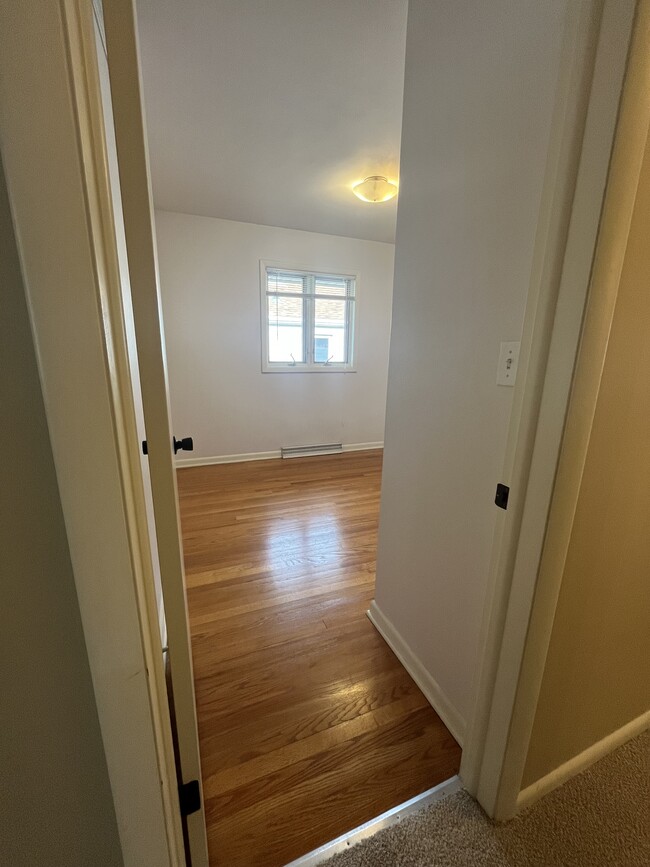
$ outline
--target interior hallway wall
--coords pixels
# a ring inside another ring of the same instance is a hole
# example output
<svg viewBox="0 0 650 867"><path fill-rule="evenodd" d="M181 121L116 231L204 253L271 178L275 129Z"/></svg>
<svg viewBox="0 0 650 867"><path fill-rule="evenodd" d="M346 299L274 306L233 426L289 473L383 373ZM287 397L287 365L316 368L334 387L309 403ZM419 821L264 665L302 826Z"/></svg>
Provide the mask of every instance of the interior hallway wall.
<svg viewBox="0 0 650 867"><path fill-rule="evenodd" d="M157 210L156 227L173 421L176 436L194 436L196 458L278 451L283 446L336 442L351 444L383 442L391 310L394 246L389 244ZM260 259L278 261L281 265L359 274L357 309L358 325L354 372L310 373L261 373Z"/></svg>
<svg viewBox="0 0 650 867"><path fill-rule="evenodd" d="M0 788L0 862L15 867L67 867L84 864L114 867L123 862L68 547L18 257L3 175L0 171L0 289L2 305L0 320L0 405L10 441L0 466L0 661L0 763L3 779Z"/></svg>
<svg viewBox="0 0 650 867"><path fill-rule="evenodd" d="M391 338L376 604L388 627L402 638L414 663L422 668L448 724L462 738L470 710L479 633L495 520L494 494L503 462L513 390L495 385L500 342L520 339L531 266L563 35L566 0L540 3L535 0L458 0L452 4L412 0L409 5L392 333Z"/></svg>
<svg viewBox="0 0 650 867"><path fill-rule="evenodd" d="M650 313L648 227L650 223L650 140L647 142L600 387L532 734L521 788L534 783L601 740L650 711Z"/></svg>

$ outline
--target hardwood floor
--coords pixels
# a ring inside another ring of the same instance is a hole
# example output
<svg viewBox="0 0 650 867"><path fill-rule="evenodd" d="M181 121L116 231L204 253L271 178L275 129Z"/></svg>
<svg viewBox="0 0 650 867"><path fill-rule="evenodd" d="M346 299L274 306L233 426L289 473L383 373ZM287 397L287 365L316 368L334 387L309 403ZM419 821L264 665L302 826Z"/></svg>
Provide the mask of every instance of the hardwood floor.
<svg viewBox="0 0 650 867"><path fill-rule="evenodd" d="M221 867L278 867L457 773L461 749L365 615L373 595L382 452L368 451L340 455L188 468L178 472L204 786L211 864Z"/></svg>

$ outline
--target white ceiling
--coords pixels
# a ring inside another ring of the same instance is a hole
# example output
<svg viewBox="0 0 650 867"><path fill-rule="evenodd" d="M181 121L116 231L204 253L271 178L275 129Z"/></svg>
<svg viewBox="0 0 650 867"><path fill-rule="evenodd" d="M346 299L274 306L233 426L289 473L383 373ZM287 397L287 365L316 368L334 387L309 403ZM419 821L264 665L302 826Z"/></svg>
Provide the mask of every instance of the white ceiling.
<svg viewBox="0 0 650 867"><path fill-rule="evenodd" d="M399 160L407 0L137 0L145 97L154 198L158 208L222 218L388 242L394 242L396 201L376 205L360 202L351 192L351 184L373 173L396 178Z"/></svg>

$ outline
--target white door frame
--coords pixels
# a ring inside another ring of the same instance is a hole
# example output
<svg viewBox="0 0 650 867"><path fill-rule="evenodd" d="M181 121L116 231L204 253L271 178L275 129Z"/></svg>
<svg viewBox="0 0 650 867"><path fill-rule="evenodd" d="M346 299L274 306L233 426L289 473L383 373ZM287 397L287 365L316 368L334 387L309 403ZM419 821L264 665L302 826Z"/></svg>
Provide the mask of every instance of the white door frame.
<svg viewBox="0 0 650 867"><path fill-rule="evenodd" d="M495 771L480 793L494 805L494 816L505 819L551 790L603 753L596 751L556 769L521 792L521 785L576 510L606 354L650 122L650 0L641 0L637 9L604 198L595 254L590 256L592 263L589 291L579 338L580 342L548 520L532 600L517 680L509 680L509 672L500 666L493 697L493 707L513 702L508 732L488 727L487 748ZM516 642L521 627L516 623L522 592L521 581L519 591L513 594L505 625L504 642ZM558 364L563 343L571 341L575 329L567 328L566 317L554 329L549 366ZM610 750L639 730L638 724L613 734L608 740ZM563 281L566 302L576 273L573 269ZM543 395L542 413L551 414L553 395ZM579 238L579 230L569 240L568 251L587 239ZM604 76L612 73L611 66L603 70Z"/></svg>
<svg viewBox="0 0 650 867"><path fill-rule="evenodd" d="M530 649L529 623L535 611L537 582L585 309L625 75L636 4L630 0L597 0L569 5L561 67L524 329L502 481L512 487L508 509L499 519L495 535L481 639L480 668L473 716L461 766L461 777L489 815L502 820L515 814L531 727L512 728L515 716L525 716L532 726L542 672L523 669L524 656ZM537 650L549 642L554 610L547 608L544 626L535 636ZM531 678L528 690L517 693L523 676Z"/></svg>
<svg viewBox="0 0 650 867"><path fill-rule="evenodd" d="M114 126L122 210L141 391L148 449L148 460L155 517L155 530L167 630L169 673L173 698L174 728L179 775L183 783L196 785L200 793L198 805L185 819L188 849L193 867L208 867L208 853L195 695L175 468L171 448L172 438L167 369L149 167L141 81L136 16L133 0L110 0L103 5L103 22L111 91L111 112Z"/></svg>
<svg viewBox="0 0 650 867"><path fill-rule="evenodd" d="M90 0L61 0L57 3L24 0L0 6L0 139L76 587L125 867L181 867L185 864L176 775L153 579L153 573L126 343L119 293L119 279L103 135Z"/></svg>

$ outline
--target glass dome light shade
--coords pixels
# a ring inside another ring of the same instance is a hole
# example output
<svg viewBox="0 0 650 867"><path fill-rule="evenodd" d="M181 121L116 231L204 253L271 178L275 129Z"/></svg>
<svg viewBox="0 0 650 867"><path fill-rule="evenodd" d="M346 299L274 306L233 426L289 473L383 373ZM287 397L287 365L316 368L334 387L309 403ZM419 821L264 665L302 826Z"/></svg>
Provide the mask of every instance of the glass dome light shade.
<svg viewBox="0 0 650 867"><path fill-rule="evenodd" d="M383 176L369 176L363 182L353 185L353 192L362 201L373 203L385 202L395 197L398 189L396 184L389 181Z"/></svg>

